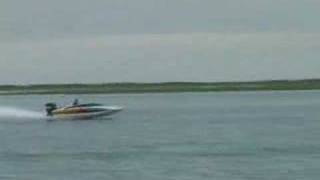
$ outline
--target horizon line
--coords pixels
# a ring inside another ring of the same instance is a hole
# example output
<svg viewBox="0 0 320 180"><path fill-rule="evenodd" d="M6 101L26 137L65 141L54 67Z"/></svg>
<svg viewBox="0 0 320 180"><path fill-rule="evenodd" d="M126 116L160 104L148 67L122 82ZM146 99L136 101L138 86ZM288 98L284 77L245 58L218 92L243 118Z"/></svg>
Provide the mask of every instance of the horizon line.
<svg viewBox="0 0 320 180"><path fill-rule="evenodd" d="M257 83L278 82L287 82L308 81L320 81L320 78L303 78L299 79L274 79L254 80L249 80L229 81L168 81L148 82L137 82L139 81L133 82L129 82L125 81L121 82L99 82L93 83L87 82L80 83L80 82L60 83L40 83L20 84L0 84L0 87L11 86L46 86L67 85L98 85L119 84L176 84L204 84L209 84L230 83Z"/></svg>

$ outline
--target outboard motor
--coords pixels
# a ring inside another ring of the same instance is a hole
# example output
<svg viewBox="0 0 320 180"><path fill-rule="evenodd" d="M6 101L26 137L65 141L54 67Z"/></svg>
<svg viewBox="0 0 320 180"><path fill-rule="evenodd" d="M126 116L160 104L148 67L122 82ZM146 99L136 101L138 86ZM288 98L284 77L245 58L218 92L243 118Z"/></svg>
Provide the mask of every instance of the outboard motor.
<svg viewBox="0 0 320 180"><path fill-rule="evenodd" d="M47 117L48 116L52 116L53 115L52 112L53 111L57 109L57 105L54 103L48 103L44 105L46 106Z"/></svg>

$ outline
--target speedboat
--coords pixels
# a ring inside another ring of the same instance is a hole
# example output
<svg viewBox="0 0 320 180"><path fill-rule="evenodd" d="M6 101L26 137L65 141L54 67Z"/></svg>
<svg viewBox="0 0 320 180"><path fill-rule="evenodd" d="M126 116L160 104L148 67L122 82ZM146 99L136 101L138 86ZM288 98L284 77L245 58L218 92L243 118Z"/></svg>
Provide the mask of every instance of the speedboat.
<svg viewBox="0 0 320 180"><path fill-rule="evenodd" d="M114 106L107 106L100 104L93 103L85 104L74 104L70 106L60 107L56 107L58 106L54 103L49 103L45 104L46 107L47 117L55 119L89 119L97 117L105 116L109 116L118 112L122 110L122 107Z"/></svg>

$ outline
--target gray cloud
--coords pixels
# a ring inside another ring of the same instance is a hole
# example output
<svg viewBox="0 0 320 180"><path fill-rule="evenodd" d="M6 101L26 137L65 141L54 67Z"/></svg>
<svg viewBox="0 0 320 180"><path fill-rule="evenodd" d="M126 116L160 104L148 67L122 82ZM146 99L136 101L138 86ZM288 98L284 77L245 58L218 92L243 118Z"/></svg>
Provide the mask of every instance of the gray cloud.
<svg viewBox="0 0 320 180"><path fill-rule="evenodd" d="M217 81L240 80L275 79L290 78L304 78L319 77L320 60L318 61L320 44L320 34L282 33L241 33L237 34L221 33L198 33L176 34L124 35L89 38L83 38L33 42L5 43L0 45L2 63L7 65L0 68L0 76L5 78L0 78L0 83L8 83L13 82L18 83L31 82L29 83L87 82L141 81L145 82L160 81Z"/></svg>
<svg viewBox="0 0 320 180"><path fill-rule="evenodd" d="M75 36L113 34L176 33L205 32L227 31L232 32L281 31L318 32L320 27L318 19L320 15L319 9L320 5L319 1L313 0L236 0L151 0L89 0L30 0L26 1L14 0L2 0L0 3L0 20L1 26L0 30L1 34L0 38L8 39L23 38L49 38Z"/></svg>
<svg viewBox="0 0 320 180"><path fill-rule="evenodd" d="M0 5L0 84L25 83L51 83L137 81L141 82L164 81L220 81L274 79L295 79L320 77L319 67L320 31L320 24L318 20L320 3L315 0L241 0L237 1L225 0L140 0L135 1L127 0L93 0L89 1L81 0L30 0L26 1L10 0L1 0Z"/></svg>

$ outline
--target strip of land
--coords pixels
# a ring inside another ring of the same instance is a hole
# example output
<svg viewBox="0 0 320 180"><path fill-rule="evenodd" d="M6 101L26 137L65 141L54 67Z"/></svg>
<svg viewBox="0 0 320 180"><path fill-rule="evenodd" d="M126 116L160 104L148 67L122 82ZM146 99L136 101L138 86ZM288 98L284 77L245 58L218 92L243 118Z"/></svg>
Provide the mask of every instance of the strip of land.
<svg viewBox="0 0 320 180"><path fill-rule="evenodd" d="M209 92L232 91L258 91L281 90L320 90L320 79L308 79L306 80L289 80L267 81L245 82L223 82L209 83L179 82L157 83L116 83L94 84L52 84L30 85L4 85L0 86L0 95L15 95L38 94L98 94L121 93L159 93L182 92Z"/></svg>

